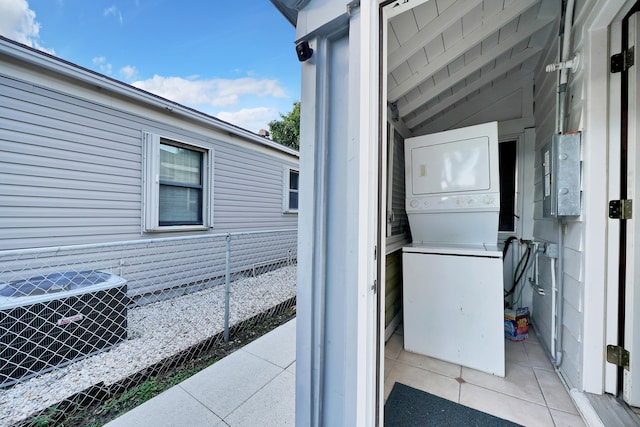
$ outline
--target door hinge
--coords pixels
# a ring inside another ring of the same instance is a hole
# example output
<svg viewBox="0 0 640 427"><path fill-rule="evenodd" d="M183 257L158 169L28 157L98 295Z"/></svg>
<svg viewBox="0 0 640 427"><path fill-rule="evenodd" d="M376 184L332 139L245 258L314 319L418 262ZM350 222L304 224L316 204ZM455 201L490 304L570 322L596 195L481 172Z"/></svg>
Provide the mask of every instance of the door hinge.
<svg viewBox="0 0 640 427"><path fill-rule="evenodd" d="M622 347L613 345L607 345L607 362L611 363L617 366L623 367L624 369L629 370L630 356L630 352L626 350Z"/></svg>
<svg viewBox="0 0 640 427"><path fill-rule="evenodd" d="M378 288L377 281L375 278L371 287L371 291L372 290L374 294L377 294Z"/></svg>
<svg viewBox="0 0 640 427"><path fill-rule="evenodd" d="M627 220L632 218L632 200L628 199L621 200L611 200L609 203L609 218L614 219L622 219Z"/></svg>
<svg viewBox="0 0 640 427"><path fill-rule="evenodd" d="M628 49L620 53L616 54L611 57L611 73L617 73L622 72L627 70L634 65L634 48L633 46Z"/></svg>

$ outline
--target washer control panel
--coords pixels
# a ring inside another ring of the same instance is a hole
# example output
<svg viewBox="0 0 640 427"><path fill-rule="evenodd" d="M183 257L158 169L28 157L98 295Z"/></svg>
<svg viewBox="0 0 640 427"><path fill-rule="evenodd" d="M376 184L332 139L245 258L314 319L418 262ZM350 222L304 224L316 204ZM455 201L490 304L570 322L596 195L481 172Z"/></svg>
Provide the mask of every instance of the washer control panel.
<svg viewBox="0 0 640 427"><path fill-rule="evenodd" d="M406 208L407 212L449 211L499 211L500 204L499 193L486 193L482 194L471 194L448 196L416 197L411 197L406 199Z"/></svg>

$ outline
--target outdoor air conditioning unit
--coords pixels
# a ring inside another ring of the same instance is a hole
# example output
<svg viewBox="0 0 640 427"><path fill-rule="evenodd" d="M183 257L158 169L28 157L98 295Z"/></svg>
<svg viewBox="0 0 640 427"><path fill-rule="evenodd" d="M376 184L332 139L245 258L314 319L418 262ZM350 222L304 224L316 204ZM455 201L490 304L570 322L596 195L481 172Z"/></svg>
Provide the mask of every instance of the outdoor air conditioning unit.
<svg viewBox="0 0 640 427"><path fill-rule="evenodd" d="M126 280L106 272L93 270L50 274L8 283L0 284L0 387L9 386L38 374L43 373L106 350L127 338L127 291Z"/></svg>

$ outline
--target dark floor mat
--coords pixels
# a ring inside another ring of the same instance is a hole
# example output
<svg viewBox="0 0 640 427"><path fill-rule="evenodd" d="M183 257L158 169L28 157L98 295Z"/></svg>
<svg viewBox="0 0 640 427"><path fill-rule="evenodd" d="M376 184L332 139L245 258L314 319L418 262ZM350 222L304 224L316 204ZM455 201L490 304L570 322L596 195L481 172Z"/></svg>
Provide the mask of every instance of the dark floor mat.
<svg viewBox="0 0 640 427"><path fill-rule="evenodd" d="M486 427L516 427L520 425L442 398L420 390L415 389L400 383L395 383L385 405L384 420L385 427L433 426L463 426Z"/></svg>

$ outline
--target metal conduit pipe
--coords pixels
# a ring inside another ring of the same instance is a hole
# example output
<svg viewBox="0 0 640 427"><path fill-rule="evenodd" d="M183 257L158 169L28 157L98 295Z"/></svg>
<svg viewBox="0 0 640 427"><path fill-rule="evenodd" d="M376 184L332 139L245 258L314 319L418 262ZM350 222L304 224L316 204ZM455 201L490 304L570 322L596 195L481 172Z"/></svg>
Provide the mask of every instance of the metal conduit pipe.
<svg viewBox="0 0 640 427"><path fill-rule="evenodd" d="M558 368L562 365L563 351L563 320L563 305L564 278L563 280L564 258L563 254L564 248L564 217L559 221L558 234L558 249L557 270L556 281L557 285L556 310L556 353L553 362L554 368Z"/></svg>
<svg viewBox="0 0 640 427"><path fill-rule="evenodd" d="M556 354L552 355L554 367L558 368L562 365L563 349L563 315L564 273L564 227L566 223L564 218L558 218L558 254L556 279L557 285L556 312ZM564 21L564 25L562 37L562 44L561 61L566 63L570 58L571 38L573 15L575 0L567 0L565 6ZM569 70L563 67L560 71L560 75L558 91L558 134L564 133L564 128L566 105L566 90Z"/></svg>
<svg viewBox="0 0 640 427"><path fill-rule="evenodd" d="M550 259L551 271L551 291L552 307L556 307L556 297L557 289L555 269L556 269L556 261L555 257ZM557 340L556 331L556 315L555 310L552 310L551 329L552 336L551 339L551 346L550 353L552 358L555 357L556 351L556 338Z"/></svg>
<svg viewBox="0 0 640 427"><path fill-rule="evenodd" d="M564 16L565 18L563 27L562 42L561 63L565 63L570 60L571 37L574 6L575 0L567 0ZM568 79L569 69L565 67L560 69L560 74L558 92L559 99L558 118L558 127L557 132L560 134L564 133L564 124L566 112L566 90Z"/></svg>

